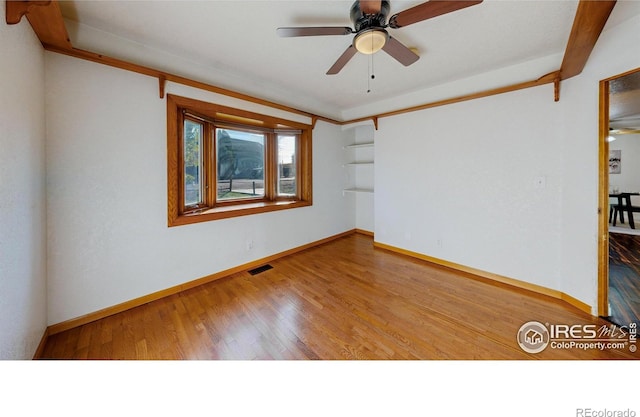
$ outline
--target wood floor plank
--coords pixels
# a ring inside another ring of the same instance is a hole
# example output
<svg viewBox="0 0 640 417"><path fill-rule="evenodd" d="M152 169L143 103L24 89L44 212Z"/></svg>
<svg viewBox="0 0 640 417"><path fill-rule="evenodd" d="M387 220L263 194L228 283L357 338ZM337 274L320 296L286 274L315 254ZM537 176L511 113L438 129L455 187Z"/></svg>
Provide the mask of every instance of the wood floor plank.
<svg viewBox="0 0 640 417"><path fill-rule="evenodd" d="M355 234L271 262L273 268L256 275L242 272L49 337L44 349L43 358L131 359L220 359L241 360L344 359L349 360L486 359L628 359L640 357L625 350L608 350L548 349L538 354L525 353L516 341L518 329L526 322L534 320L544 323L609 325L606 321L590 316L561 301L470 276L405 256L374 248L371 237Z"/></svg>
<svg viewBox="0 0 640 417"><path fill-rule="evenodd" d="M609 233L609 293L610 315L609 320L620 325L627 325L632 322L640 325L640 236L617 233Z"/></svg>

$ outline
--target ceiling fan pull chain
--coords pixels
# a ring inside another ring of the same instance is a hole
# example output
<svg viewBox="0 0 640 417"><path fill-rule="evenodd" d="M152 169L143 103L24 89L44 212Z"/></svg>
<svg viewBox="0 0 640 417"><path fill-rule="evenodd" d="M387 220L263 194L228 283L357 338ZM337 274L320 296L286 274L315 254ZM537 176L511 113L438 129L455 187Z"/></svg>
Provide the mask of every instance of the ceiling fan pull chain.
<svg viewBox="0 0 640 417"><path fill-rule="evenodd" d="M367 93L370 93L371 91L371 84L370 82L372 73L373 59L373 55L369 55L368 64L367 83Z"/></svg>
<svg viewBox="0 0 640 417"><path fill-rule="evenodd" d="M376 54L373 54L369 55L369 69L367 82L368 88L367 93L371 93L371 80L375 80L374 67L374 55Z"/></svg>

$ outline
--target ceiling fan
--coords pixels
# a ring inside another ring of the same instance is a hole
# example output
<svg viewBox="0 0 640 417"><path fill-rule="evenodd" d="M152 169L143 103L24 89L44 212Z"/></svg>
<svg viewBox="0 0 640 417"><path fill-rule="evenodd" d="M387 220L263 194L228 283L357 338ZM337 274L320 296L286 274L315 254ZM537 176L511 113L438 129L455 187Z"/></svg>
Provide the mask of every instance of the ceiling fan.
<svg viewBox="0 0 640 417"><path fill-rule="evenodd" d="M356 0L351 8L350 15L354 28L346 27L281 27L277 29L277 34L282 37L323 36L330 35L347 35L356 34L352 43L327 72L327 75L337 74L358 51L364 54L372 54L382 49L406 67L419 60L419 56L389 34L386 28L397 29L438 16L452 12L481 3L482 0L473 1L453 0L432 0L415 6L393 15L387 20L390 9L390 2L386 0Z"/></svg>

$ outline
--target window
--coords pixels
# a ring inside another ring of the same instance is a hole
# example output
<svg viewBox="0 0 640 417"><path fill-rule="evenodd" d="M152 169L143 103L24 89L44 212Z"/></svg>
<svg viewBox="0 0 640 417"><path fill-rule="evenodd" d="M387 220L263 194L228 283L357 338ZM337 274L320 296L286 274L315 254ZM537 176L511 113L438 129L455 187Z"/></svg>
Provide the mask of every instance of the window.
<svg viewBox="0 0 640 417"><path fill-rule="evenodd" d="M269 140L267 134L235 129L227 129L216 127L215 133L217 172L217 200L222 201L251 199L256 197L263 198L265 194L265 179L264 175L265 161L265 146Z"/></svg>
<svg viewBox="0 0 640 417"><path fill-rule="evenodd" d="M290 134L278 134L277 139L278 152L277 161L278 165L277 170L278 176L277 181L278 191L278 195L283 196L292 196L296 195L297 186L296 179L296 145L297 137Z"/></svg>
<svg viewBox="0 0 640 417"><path fill-rule="evenodd" d="M311 205L311 126L299 123L172 95L167 95L168 207L169 227L198 222Z"/></svg>

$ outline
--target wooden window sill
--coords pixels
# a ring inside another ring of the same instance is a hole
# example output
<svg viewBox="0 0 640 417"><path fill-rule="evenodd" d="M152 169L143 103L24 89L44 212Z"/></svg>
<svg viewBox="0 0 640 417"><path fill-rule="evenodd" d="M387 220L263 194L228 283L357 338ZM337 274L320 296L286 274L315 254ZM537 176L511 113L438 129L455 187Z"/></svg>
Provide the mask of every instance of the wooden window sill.
<svg viewBox="0 0 640 417"><path fill-rule="evenodd" d="M312 205L311 201L296 200L294 201L281 201L253 202L245 204L238 204L221 206L196 212L183 214L174 219L169 218L169 227L196 223L223 219L241 216L268 212L308 206Z"/></svg>

